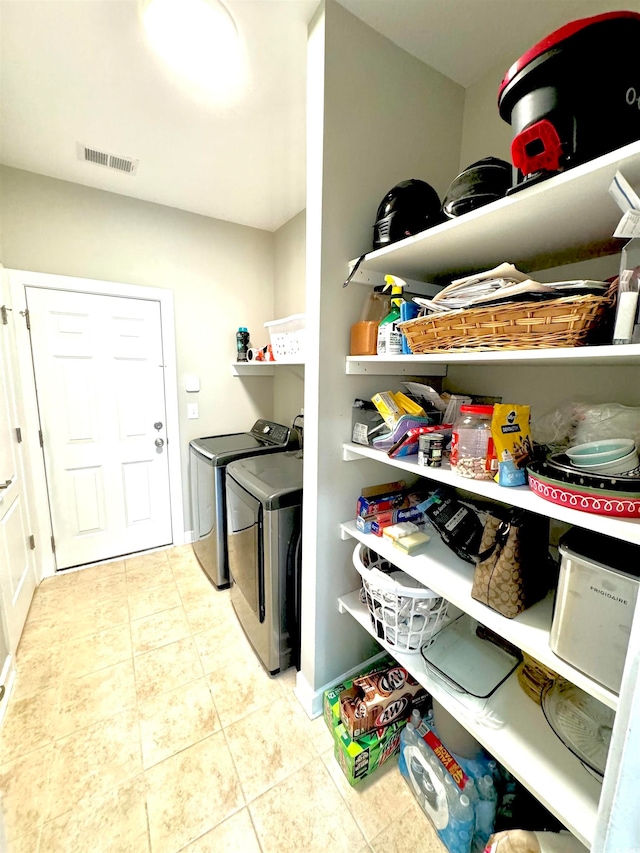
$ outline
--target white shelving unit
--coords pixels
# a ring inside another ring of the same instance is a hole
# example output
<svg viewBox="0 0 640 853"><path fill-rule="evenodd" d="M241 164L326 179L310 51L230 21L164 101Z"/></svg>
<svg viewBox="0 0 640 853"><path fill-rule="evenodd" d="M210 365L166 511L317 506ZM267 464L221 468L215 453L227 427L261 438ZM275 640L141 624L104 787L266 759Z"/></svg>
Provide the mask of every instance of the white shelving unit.
<svg viewBox="0 0 640 853"><path fill-rule="evenodd" d="M391 651L395 658L451 713L458 718L471 734L511 772L560 820L585 844L590 846L594 835L601 786L572 754L562 746L546 722L541 710L519 687L515 673L488 699L483 713L492 716L495 728L487 725L470 713L461 718L460 703L428 673L421 655ZM359 590L339 598L338 604L341 610L350 614L367 631L374 637L368 610L359 600Z"/></svg>
<svg viewBox="0 0 640 853"><path fill-rule="evenodd" d="M294 368L303 368L305 363L299 362L253 362L232 362L231 367L233 376L274 376L277 368L287 367Z"/></svg>
<svg viewBox="0 0 640 853"><path fill-rule="evenodd" d="M479 497L504 503L619 539L640 544L640 519L617 518L588 513L552 503L534 494L528 486L510 487L503 487L491 481L482 481L463 478L451 471L449 464L444 462L441 468L428 468L417 464L417 456L391 459L382 451L363 445L344 443L343 448L343 458L348 461L364 458L374 459L397 469L453 487L464 490Z"/></svg>
<svg viewBox="0 0 640 853"><path fill-rule="evenodd" d="M619 209L607 192L618 168L632 185L640 184L640 142L634 142L622 148L452 220L366 255L353 279L367 281L367 274L393 274L418 281L444 281L458 273L488 269L507 259L525 272L619 252L624 242L611 237L621 216ZM597 204L588 203L590 199L599 199ZM350 270L356 264L355 259L350 262Z"/></svg>
<svg viewBox="0 0 640 853"><path fill-rule="evenodd" d="M384 538L358 532L355 522L346 522L340 526L343 537L352 538L367 546L427 587L431 589L484 625L572 682L614 710L619 702L617 694L596 682L572 666L556 656L549 646L549 635L552 615L553 593L513 619L508 619L490 608L471 598L473 566L457 557L441 540L435 530L431 532L431 540L415 555L405 555Z"/></svg>
<svg viewBox="0 0 640 853"><path fill-rule="evenodd" d="M444 375L436 369L448 366L463 365L524 365L562 367L591 366L612 367L625 365L629 366L640 365L640 343L620 346L608 345L607 346L507 351L498 351L387 356L346 356L346 374L384 375L401 373L415 375L426 371L431 375Z"/></svg>
<svg viewBox="0 0 640 853"><path fill-rule="evenodd" d="M496 729L461 711L459 701L426 669L421 656L390 651L458 720L585 844L600 843L619 784L619 762L630 768L629 757L621 760L634 697L633 679L623 680L621 698L559 658L549 648L553 594L510 621L470 597L473 567L462 562L436 536L417 554L408 557L380 538L359 533L353 521L340 524L341 537L364 543L465 612L616 711L623 722L615 727L604 786L594 779L553 733L540 709L519 687L515 673L496 692L487 706L505 724ZM352 281L372 285L388 272L415 282L446 283L459 274L485 269L507 260L528 273L618 253L624 243L611 237L621 214L607 191L617 169L633 184L640 184L640 141L625 147L451 221L364 256ZM546 369L541 385L561 376L564 394L579 378L584 388L591 380L584 370L594 368L594 393L612 395L624 388L638 406L637 373L628 370L640 364L640 345L620 346L395 356L346 356L345 374L365 378L377 376L447 375L447 369L486 366L487 371L506 366ZM439 470L418 466L416 458L390 459L385 453L363 445L344 443L342 451L344 461L369 460L470 493L629 542L640 544L640 520L601 516L550 503L535 495L528 487L504 488L493 482L469 480L455 475L445 463ZM339 611L348 613L374 637L368 611L355 591L338 598ZM608 369L626 369L625 380L609 383ZM500 372L495 389L484 393L499 393L506 374ZM629 651L633 662L626 672L635 673L637 650ZM566 369L581 371L574 381ZM479 374L456 372L458 379Z"/></svg>

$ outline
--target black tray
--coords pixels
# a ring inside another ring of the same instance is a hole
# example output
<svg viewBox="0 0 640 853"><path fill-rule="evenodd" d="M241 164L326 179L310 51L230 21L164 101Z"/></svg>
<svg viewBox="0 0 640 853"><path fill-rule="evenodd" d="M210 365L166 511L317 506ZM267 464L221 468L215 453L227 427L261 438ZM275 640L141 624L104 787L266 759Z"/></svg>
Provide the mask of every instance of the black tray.
<svg viewBox="0 0 640 853"><path fill-rule="evenodd" d="M584 487L605 492L640 493L640 476L636 473L638 469L631 474L623 474L607 475L599 473L592 473L574 466L568 456L564 453L553 453L545 460L531 463L528 468L532 473L544 476L557 482L578 487Z"/></svg>

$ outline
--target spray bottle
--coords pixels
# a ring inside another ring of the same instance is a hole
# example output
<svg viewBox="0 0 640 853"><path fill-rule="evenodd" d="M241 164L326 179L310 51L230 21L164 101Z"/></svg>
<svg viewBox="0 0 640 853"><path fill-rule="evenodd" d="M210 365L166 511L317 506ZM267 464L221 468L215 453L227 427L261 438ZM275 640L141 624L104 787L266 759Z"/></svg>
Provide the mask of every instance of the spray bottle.
<svg viewBox="0 0 640 853"><path fill-rule="evenodd" d="M402 296L402 291L406 284L404 280L396 276L386 274L385 279L386 285L385 290L391 287L391 310L379 324L377 342L377 355L391 355L402 354L402 335L396 324L400 321L400 306L403 301Z"/></svg>

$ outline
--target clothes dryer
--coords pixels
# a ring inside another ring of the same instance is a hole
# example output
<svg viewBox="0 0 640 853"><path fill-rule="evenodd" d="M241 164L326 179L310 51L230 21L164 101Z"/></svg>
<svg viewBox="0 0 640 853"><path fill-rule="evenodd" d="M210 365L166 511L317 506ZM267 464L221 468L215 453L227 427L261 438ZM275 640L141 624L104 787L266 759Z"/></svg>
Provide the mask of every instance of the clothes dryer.
<svg viewBox="0 0 640 853"><path fill-rule="evenodd" d="M225 485L227 465L233 461L253 456L280 453L300 447L297 429L259 418L249 432L216 435L192 440L190 444L190 475L191 505L194 535L193 550L204 572L218 589L229 587L229 577L226 532L225 503Z"/></svg>
<svg viewBox="0 0 640 853"><path fill-rule="evenodd" d="M302 452L287 452L269 456L258 456L231 463L227 469L227 532L232 604L245 633L265 668L273 675L293 665L299 668L300 634L301 529L303 466Z"/></svg>

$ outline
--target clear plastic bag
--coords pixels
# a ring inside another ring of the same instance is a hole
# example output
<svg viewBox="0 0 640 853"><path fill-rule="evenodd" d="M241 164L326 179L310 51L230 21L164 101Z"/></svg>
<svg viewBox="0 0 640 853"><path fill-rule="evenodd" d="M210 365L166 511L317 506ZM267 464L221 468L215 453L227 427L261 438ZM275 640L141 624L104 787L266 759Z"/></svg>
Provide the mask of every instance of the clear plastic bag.
<svg viewBox="0 0 640 853"><path fill-rule="evenodd" d="M547 446L554 451L564 450L568 447L592 441L613 438L631 438L640 446L640 407L630 407L615 403L604 403L598 404L573 401L566 401L533 421L532 426L533 437L536 442Z"/></svg>

